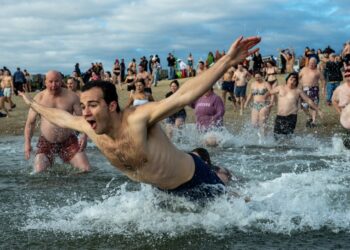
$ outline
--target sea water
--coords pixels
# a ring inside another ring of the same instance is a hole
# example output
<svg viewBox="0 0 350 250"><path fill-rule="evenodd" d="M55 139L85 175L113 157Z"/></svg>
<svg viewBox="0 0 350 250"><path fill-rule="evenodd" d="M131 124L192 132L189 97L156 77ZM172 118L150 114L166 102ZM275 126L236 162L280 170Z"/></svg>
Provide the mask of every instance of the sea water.
<svg viewBox="0 0 350 250"><path fill-rule="evenodd" d="M52 169L42 174L32 174L32 161L24 160L23 137L3 137L0 141L0 190L1 226L0 249L74 248L93 249L99 248L116 249L233 249L296 248L300 249L321 248L350 248L350 188L349 151L344 148L340 139L336 136L328 137L315 134L298 136L278 143L270 136L263 138L259 137L256 132L246 129L237 134L227 131L214 131L204 135L198 134L193 126L188 125L184 130L174 132L173 142L181 149L187 151L202 145L207 136L215 136L218 140L218 146L209 149L213 162L234 172L235 180L229 185L227 194L205 204L190 202L183 198L169 196L145 184L136 183L129 180L108 163L93 144L89 143L86 151L92 166L92 171L87 174L79 174L74 169L58 160ZM238 198L231 195L231 190L240 194ZM244 197L249 197L251 201L246 203Z"/></svg>

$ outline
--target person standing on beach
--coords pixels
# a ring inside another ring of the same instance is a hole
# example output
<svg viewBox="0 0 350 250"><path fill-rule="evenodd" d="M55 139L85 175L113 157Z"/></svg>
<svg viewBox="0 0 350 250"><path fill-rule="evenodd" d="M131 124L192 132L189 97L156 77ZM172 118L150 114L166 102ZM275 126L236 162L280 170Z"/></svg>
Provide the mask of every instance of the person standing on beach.
<svg viewBox="0 0 350 250"><path fill-rule="evenodd" d="M225 73L222 78L222 83L221 87L222 93L222 97L224 105L225 107L226 103L226 97L228 92L229 96L230 99L233 103L234 108L236 108L236 100L234 96L234 92L235 82L232 80L235 69L236 68L232 67L226 72Z"/></svg>
<svg viewBox="0 0 350 250"><path fill-rule="evenodd" d="M59 154L63 161L68 162L74 167L79 169L80 171L85 172L90 170L90 165L84 150L88 139L84 133L79 142L75 132L69 129L61 128L53 124L44 117L41 117L40 130L41 135L40 136L37 145L37 150L34 162L34 172L41 172L45 170L53 164L55 154ZM80 115L82 114L78 95L71 91L62 87L62 81L61 74L56 71L49 71L46 75L45 83L46 89L38 93L34 98L35 102L49 108L55 108L71 114ZM36 119L40 114L30 108L24 130L25 144L25 157L28 161L32 150L31 141L35 127Z"/></svg>
<svg viewBox="0 0 350 250"><path fill-rule="evenodd" d="M210 89L223 74L231 67L239 63L258 49L251 49L260 42L260 37L252 37L244 39L240 37L233 44L225 56L224 56L209 69L205 71L198 76L187 81L171 96L162 100L126 109L122 111L118 103L118 96L113 84L100 81L94 81L87 84L83 87L80 102L83 116L74 116L69 112L56 108L49 108L39 104L38 100L32 101L25 94L21 93L24 100L32 109L39 113L46 119L61 127L76 130L87 134L112 164L132 180L150 184L160 189L173 194L184 196L191 199L211 198L224 192L223 183L211 169L197 156L179 150L168 138L158 123L170 115L192 103Z"/></svg>
<svg viewBox="0 0 350 250"><path fill-rule="evenodd" d="M246 95L247 85L251 77L251 74L244 68L242 63L239 63L236 70L235 71L232 78L236 85L234 91L236 99L240 106L240 115L243 115L244 104L246 99Z"/></svg>
<svg viewBox="0 0 350 250"><path fill-rule="evenodd" d="M139 72L137 74L137 79L139 80L143 79L144 85L145 83L145 87L144 91L150 94L152 94L152 88L151 90L152 84L153 79L149 72L146 71L143 64L140 64L138 68L139 68Z"/></svg>
<svg viewBox="0 0 350 250"><path fill-rule="evenodd" d="M294 51L290 52L289 50L285 50L285 52L280 51L281 56L285 59L286 63L286 73L290 73L294 72L294 68L293 67L295 62L295 58Z"/></svg>
<svg viewBox="0 0 350 250"><path fill-rule="evenodd" d="M299 80L301 80L301 86L305 94L314 102L318 107L320 98L319 99L320 82L321 86L323 95L325 95L325 87L326 89L325 80L323 75L317 68L317 60L313 57L309 59L308 66L304 67L299 74ZM309 117L306 126L309 127L316 127L316 113L317 113L315 109L310 109L308 104L302 101L302 108Z"/></svg>
<svg viewBox="0 0 350 250"><path fill-rule="evenodd" d="M20 69L18 66L17 69L15 73L13 75L14 88L14 92L17 96L18 92L18 91L22 91L25 90L26 79L24 74Z"/></svg>
<svg viewBox="0 0 350 250"><path fill-rule="evenodd" d="M13 95L15 90L14 89L14 84L11 76L9 71L8 70L4 70L4 72L1 83L3 91L4 99L5 102L9 103L10 107L8 110L9 111L10 111L17 106L13 103L12 98Z"/></svg>
<svg viewBox="0 0 350 250"><path fill-rule="evenodd" d="M174 56L170 53L169 53L167 58L168 66L168 80L172 80L175 79L175 68L176 60Z"/></svg>

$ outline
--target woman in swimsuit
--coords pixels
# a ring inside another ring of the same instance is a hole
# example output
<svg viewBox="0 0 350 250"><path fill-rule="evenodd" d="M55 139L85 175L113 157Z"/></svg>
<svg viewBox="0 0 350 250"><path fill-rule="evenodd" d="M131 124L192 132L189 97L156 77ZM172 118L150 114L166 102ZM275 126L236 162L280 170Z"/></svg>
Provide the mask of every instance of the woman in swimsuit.
<svg viewBox="0 0 350 250"><path fill-rule="evenodd" d="M165 121L166 127L166 133L169 138L172 138L172 136L174 128L179 129L183 127L184 126L187 114L184 107L182 109L168 117ZM175 79L170 82L170 91L164 96L167 98L176 92L179 88L179 82Z"/></svg>
<svg viewBox="0 0 350 250"><path fill-rule="evenodd" d="M144 92L145 87L145 83L143 79L138 79L136 83L135 84L136 91L131 93L128 101L125 107L126 108L133 106L137 106L145 104L149 102L154 101L154 99L152 95L148 93Z"/></svg>
<svg viewBox="0 0 350 250"><path fill-rule="evenodd" d="M255 128L259 128L262 135L266 135L267 120L273 103L273 99L270 99L269 91L272 89L269 83L265 82L261 74L256 72L255 77L256 81L252 83L250 92L245 103L244 107L247 107L251 99L253 99L252 105L251 118L251 123Z"/></svg>
<svg viewBox="0 0 350 250"><path fill-rule="evenodd" d="M126 75L125 82L123 83L127 84L127 91L133 91L131 90L135 91L136 90L135 87L136 74L135 73L131 68L128 68L127 73L127 77Z"/></svg>
<svg viewBox="0 0 350 250"><path fill-rule="evenodd" d="M120 90L121 88L121 87L119 83L121 83L121 69L120 64L118 58L115 62L114 66L113 67L113 84L115 84L117 88L118 85Z"/></svg>
<svg viewBox="0 0 350 250"><path fill-rule="evenodd" d="M268 61L266 64L265 72L266 74L266 81L270 84L272 88L276 87L278 85L277 76L278 70L277 68L272 61Z"/></svg>

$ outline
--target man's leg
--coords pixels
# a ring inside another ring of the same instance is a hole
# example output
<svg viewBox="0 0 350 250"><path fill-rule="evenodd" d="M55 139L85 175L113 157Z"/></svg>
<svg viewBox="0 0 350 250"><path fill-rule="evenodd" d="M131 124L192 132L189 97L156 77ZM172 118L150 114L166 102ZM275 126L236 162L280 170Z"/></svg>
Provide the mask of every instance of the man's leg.
<svg viewBox="0 0 350 250"><path fill-rule="evenodd" d="M51 164L49 158L44 154L38 154L35 156L34 163L34 170L37 174L38 173L45 171L49 166L50 168Z"/></svg>
<svg viewBox="0 0 350 250"><path fill-rule="evenodd" d="M90 171L90 167L91 168L86 155L85 152L77 152L69 162L72 166L78 169L83 172L86 172Z"/></svg>

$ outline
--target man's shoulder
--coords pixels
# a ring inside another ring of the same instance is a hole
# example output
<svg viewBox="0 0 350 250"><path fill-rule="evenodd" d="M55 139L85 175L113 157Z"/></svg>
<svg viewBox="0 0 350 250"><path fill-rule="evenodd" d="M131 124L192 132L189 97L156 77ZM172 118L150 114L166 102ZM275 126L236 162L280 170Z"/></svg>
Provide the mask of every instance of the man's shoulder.
<svg viewBox="0 0 350 250"><path fill-rule="evenodd" d="M45 94L46 90L43 90L41 91L35 95L33 99L37 102L40 102L43 98L44 96L45 98Z"/></svg>

